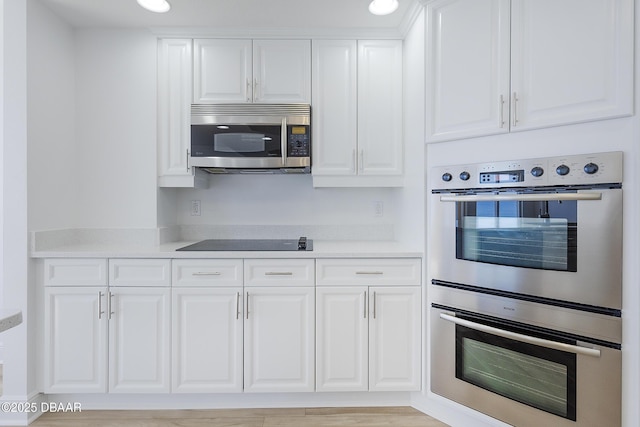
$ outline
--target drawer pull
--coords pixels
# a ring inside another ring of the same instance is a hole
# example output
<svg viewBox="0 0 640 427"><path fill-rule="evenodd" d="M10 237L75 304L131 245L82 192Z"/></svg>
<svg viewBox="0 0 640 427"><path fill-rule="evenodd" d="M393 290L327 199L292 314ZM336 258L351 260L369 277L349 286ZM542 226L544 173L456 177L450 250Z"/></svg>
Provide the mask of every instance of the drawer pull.
<svg viewBox="0 0 640 427"><path fill-rule="evenodd" d="M220 272L195 272L191 274L194 276L219 276L223 274Z"/></svg>
<svg viewBox="0 0 640 427"><path fill-rule="evenodd" d="M382 271L358 271L354 274L359 275L382 275L385 273Z"/></svg>
<svg viewBox="0 0 640 427"><path fill-rule="evenodd" d="M265 272L265 276L293 276L293 272Z"/></svg>

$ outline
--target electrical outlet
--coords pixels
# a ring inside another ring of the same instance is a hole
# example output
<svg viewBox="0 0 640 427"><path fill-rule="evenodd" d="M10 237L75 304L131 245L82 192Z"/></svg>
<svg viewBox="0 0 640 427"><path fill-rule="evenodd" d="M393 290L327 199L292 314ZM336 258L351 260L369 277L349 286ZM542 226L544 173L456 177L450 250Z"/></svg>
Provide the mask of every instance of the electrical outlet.
<svg viewBox="0 0 640 427"><path fill-rule="evenodd" d="M382 201L374 201L373 204L373 212L375 217L383 217L384 213L384 202Z"/></svg>
<svg viewBox="0 0 640 427"><path fill-rule="evenodd" d="M201 214L201 201L199 200L192 200L191 203L191 216L200 216Z"/></svg>

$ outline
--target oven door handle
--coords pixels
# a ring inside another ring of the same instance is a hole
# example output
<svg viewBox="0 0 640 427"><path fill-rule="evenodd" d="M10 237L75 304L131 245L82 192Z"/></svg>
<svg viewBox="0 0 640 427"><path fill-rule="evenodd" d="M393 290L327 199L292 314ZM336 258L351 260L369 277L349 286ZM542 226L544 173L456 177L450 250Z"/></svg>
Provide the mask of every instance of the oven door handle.
<svg viewBox="0 0 640 427"><path fill-rule="evenodd" d="M459 325L483 332L522 342L576 354L594 357L600 357L600 350L553 341L534 337L497 328L458 318L453 315L445 313L441 313L440 318Z"/></svg>
<svg viewBox="0 0 640 427"><path fill-rule="evenodd" d="M440 201L445 202L471 202L494 201L579 201L602 200L602 192L587 192L585 193L551 193L529 194L493 194L471 195L444 195L440 196Z"/></svg>

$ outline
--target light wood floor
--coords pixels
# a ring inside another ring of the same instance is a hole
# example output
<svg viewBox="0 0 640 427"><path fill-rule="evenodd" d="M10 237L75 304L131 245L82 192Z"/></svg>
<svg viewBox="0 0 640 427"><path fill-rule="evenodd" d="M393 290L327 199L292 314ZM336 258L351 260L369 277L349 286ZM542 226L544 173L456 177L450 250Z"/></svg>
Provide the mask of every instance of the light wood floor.
<svg viewBox="0 0 640 427"><path fill-rule="evenodd" d="M47 413L30 425L34 427L344 427L448 427L448 426L410 407L371 407L366 408L310 408L276 409L184 410L148 411L83 411L79 413Z"/></svg>

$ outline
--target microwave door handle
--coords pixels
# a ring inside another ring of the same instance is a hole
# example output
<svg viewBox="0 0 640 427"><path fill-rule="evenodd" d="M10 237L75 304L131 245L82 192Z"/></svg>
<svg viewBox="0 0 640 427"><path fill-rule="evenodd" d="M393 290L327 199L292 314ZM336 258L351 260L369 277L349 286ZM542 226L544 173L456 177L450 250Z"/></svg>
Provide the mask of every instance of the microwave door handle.
<svg viewBox="0 0 640 427"><path fill-rule="evenodd" d="M490 334L510 339L535 345L567 352L594 357L600 357L600 350L573 345L530 336L501 329L462 319L458 318L453 315L445 313L440 313L440 318L447 321L476 330Z"/></svg>
<svg viewBox="0 0 640 427"><path fill-rule="evenodd" d="M471 202L494 201L579 201L602 200L602 192L586 192L584 193L553 193L531 194L491 194L469 195L444 195L440 196L440 201L445 202Z"/></svg>
<svg viewBox="0 0 640 427"><path fill-rule="evenodd" d="M282 120L281 143L282 163L282 167L286 167L287 165L287 141L288 135L287 124L287 120L285 116Z"/></svg>

